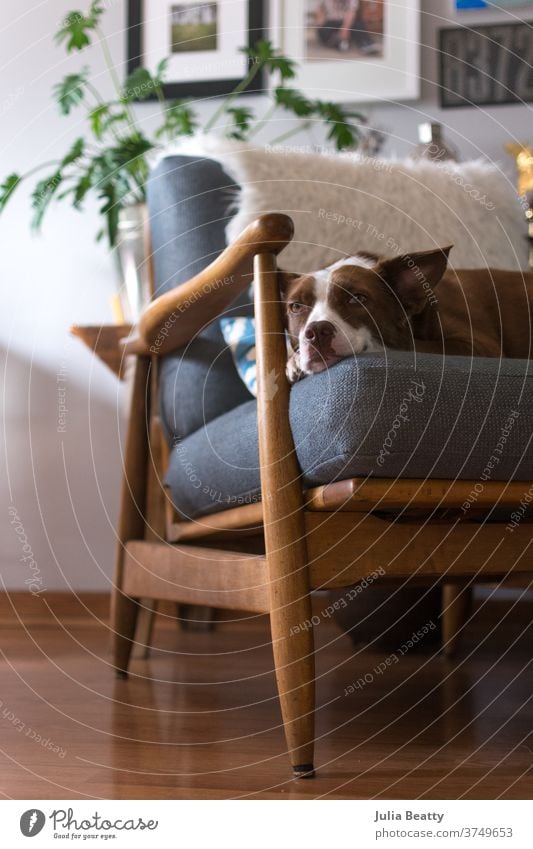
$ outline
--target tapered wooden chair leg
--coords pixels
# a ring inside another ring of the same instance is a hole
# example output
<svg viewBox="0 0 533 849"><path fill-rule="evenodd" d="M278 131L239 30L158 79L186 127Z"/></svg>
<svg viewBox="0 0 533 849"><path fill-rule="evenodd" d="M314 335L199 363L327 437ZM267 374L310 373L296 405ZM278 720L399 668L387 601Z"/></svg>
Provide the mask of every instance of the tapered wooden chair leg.
<svg viewBox="0 0 533 849"><path fill-rule="evenodd" d="M469 617L472 605L473 592L471 587L460 583L444 583L442 591L442 631L443 651L446 657L453 657L459 649L465 623Z"/></svg>
<svg viewBox="0 0 533 849"><path fill-rule="evenodd" d="M181 630L191 632L206 633L214 630L214 621L216 614L216 609L203 605L183 604L181 603L176 605L178 621L179 626Z"/></svg>
<svg viewBox="0 0 533 849"><path fill-rule="evenodd" d="M147 358L139 357L135 365L131 398L129 426L124 459L124 471L119 522L118 527L114 579L111 607L111 626L113 659L118 677L126 677L132 649L139 609L138 603L123 593L125 549L128 541L143 538L145 531L146 484L148 449L148 436L146 422L146 412L149 401L149 370L150 362Z"/></svg>
<svg viewBox="0 0 533 849"><path fill-rule="evenodd" d="M113 660L117 677L126 679L129 664L134 644L135 633L139 610L139 606L137 602L125 595L119 590L115 588L113 593L111 623L113 638Z"/></svg>
<svg viewBox="0 0 533 849"><path fill-rule="evenodd" d="M310 622L311 615L309 599L297 599L291 604L284 604L271 610L270 615L273 651L277 684L286 739L294 775L298 778L308 778L314 775L314 740L315 681L313 628Z"/></svg>
<svg viewBox="0 0 533 849"><path fill-rule="evenodd" d="M145 660L149 657L153 636L157 607L157 601L150 599L142 599L139 605L135 634L135 644L132 651L132 658Z"/></svg>

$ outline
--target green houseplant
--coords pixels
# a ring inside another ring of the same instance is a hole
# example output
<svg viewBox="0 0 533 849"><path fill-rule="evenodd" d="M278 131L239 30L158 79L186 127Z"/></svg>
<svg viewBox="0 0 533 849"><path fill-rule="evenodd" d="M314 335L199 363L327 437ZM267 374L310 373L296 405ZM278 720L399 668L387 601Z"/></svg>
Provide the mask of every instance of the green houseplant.
<svg viewBox="0 0 533 849"><path fill-rule="evenodd" d="M59 159L40 164L24 174L10 173L0 185L0 214L20 184L42 171L45 175L36 181L31 194L32 228L37 232L52 201L66 201L79 211L86 197L92 195L98 198L103 224L96 237L106 235L110 246L115 247L120 240L120 221L124 211L144 203L146 182L150 168L150 157L166 144L199 131L219 133L223 137L247 141L267 125L275 110L280 109L298 119L297 126L269 143L281 142L317 121L325 123L328 138L337 150L357 147L364 119L361 114L326 101L310 99L288 85L295 75L295 64L266 41L258 42L253 49L242 48L249 61L249 68L245 77L232 93L222 100L208 121L202 127L193 103L185 100L166 101L163 92L167 60L161 62L154 73L139 67L122 82L114 67L101 26L104 6L100 0L93 0L87 12L74 11L67 15L54 38L70 55L94 43L100 43L114 90L113 99L104 99L92 82L89 68L85 65L77 72L68 74L52 90L61 115L68 116L80 108L86 111L87 129ZM263 68L274 80L266 111L260 116L240 99L243 91ZM156 97L162 110L160 124L152 134L145 133L134 112L138 101Z"/></svg>

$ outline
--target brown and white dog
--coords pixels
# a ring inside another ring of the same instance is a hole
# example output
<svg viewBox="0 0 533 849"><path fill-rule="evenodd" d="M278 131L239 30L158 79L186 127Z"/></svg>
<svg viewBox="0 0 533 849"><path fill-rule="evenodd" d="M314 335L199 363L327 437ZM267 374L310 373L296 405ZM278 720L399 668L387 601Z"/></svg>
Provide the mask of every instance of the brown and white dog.
<svg viewBox="0 0 533 849"><path fill-rule="evenodd" d="M291 382L320 371L349 356L386 349L493 357L529 358L532 346L533 274L489 269L446 270L450 247L384 259L365 253L341 260L326 268L313 273L300 275L280 271L280 286L286 304L287 326L294 353L288 359L287 373Z"/></svg>

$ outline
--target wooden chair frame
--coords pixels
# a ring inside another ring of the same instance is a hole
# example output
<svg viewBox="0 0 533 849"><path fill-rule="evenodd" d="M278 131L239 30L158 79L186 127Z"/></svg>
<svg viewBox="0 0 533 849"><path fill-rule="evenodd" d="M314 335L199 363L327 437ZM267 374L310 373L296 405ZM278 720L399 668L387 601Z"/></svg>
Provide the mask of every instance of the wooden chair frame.
<svg viewBox="0 0 533 849"><path fill-rule="evenodd" d="M475 576L493 580L511 573L530 572L531 525L524 521L510 533L503 523L484 522L495 506L516 506L529 486L528 482L486 482L473 510L464 515L460 509L476 481L380 479L342 481L303 492L288 416L289 386L285 378L286 352L276 257L292 236L292 223L288 216L274 214L261 216L210 266L186 284L153 301L141 319L136 336L127 338L109 359L118 372L123 357L132 353L136 358L124 471L112 612L114 662L118 675L126 676L133 645L150 643L152 601L163 599L181 603L269 613L275 669L289 758L296 778L313 776L314 708L314 629L298 627L311 620L311 590L352 586L381 566L389 579L422 578L444 582L444 640L449 652L454 649L466 611L468 581ZM214 319L250 282L254 270L258 367L258 422L262 502L226 510L194 522L177 517L161 483L169 454L158 419L158 357L187 343L203 326ZM114 341L125 329L114 329ZM145 607L139 617L141 598Z"/></svg>

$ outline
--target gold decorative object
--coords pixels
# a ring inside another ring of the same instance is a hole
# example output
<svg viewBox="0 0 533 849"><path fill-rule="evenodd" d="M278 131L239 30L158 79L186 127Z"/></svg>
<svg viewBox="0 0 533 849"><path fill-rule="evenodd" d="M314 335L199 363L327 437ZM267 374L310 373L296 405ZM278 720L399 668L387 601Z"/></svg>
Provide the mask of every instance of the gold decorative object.
<svg viewBox="0 0 533 849"><path fill-rule="evenodd" d="M528 227L529 249L529 267L533 270L533 147L528 145L510 142L505 145L505 150L515 158L518 174L517 189L520 196L524 198L524 204L525 216Z"/></svg>
<svg viewBox="0 0 533 849"><path fill-rule="evenodd" d="M533 147L524 144L512 143L508 143L504 146L506 151L515 158L518 171L518 181L517 186L519 195L524 196L529 192L533 190Z"/></svg>

